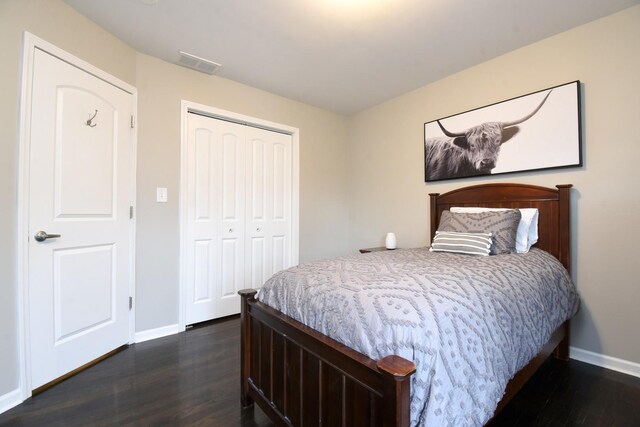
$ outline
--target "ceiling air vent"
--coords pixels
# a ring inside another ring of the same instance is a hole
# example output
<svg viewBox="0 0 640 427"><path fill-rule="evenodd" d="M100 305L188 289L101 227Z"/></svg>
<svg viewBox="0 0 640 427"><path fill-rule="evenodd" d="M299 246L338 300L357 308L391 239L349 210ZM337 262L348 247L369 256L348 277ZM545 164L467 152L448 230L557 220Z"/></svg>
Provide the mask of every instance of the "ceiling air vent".
<svg viewBox="0 0 640 427"><path fill-rule="evenodd" d="M178 61L178 64L210 75L214 74L222 65L188 53L180 51L180 57Z"/></svg>

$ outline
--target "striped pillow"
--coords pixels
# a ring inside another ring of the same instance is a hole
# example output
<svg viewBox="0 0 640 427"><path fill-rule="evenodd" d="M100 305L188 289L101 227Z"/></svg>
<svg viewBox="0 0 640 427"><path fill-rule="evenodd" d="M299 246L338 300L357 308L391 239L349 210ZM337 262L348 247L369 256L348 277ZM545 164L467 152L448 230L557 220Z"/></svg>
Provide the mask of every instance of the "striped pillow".
<svg viewBox="0 0 640 427"><path fill-rule="evenodd" d="M492 233L475 233L453 232L447 232L437 231L430 249L431 252L449 252L476 255L489 256L492 244Z"/></svg>

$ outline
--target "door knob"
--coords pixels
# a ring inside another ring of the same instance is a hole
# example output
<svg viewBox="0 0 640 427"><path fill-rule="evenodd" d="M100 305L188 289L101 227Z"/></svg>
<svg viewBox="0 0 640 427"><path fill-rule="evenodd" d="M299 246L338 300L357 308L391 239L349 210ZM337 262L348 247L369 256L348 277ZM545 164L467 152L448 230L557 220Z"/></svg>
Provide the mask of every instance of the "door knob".
<svg viewBox="0 0 640 427"><path fill-rule="evenodd" d="M57 238L62 236L58 234L48 234L44 231L40 230L41 231L37 231L34 235L35 240L39 242L43 242L49 238Z"/></svg>

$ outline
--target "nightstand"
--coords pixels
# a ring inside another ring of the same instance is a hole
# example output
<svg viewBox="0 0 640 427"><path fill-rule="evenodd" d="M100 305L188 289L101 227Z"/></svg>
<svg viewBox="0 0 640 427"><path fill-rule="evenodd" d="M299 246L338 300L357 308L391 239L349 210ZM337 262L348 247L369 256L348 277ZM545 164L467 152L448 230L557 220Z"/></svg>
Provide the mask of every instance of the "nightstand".
<svg viewBox="0 0 640 427"><path fill-rule="evenodd" d="M359 249L359 252L363 254L366 253L374 252L392 250L396 250L394 249L388 249L385 247L372 247L374 248L369 248Z"/></svg>

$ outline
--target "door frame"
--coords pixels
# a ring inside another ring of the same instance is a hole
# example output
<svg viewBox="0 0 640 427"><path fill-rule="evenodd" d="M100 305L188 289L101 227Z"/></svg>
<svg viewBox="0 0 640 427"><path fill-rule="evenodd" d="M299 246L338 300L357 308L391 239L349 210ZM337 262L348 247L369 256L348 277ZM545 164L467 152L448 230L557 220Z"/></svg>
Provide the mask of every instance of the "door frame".
<svg viewBox="0 0 640 427"><path fill-rule="evenodd" d="M29 323L30 316L28 275L29 265L28 251L29 195L31 124L32 120L31 113L34 64L34 57L36 49L46 52L69 64L90 74L132 95L132 112L134 119L137 115L137 88L117 78L52 44L26 31L23 35L21 86L19 122L18 198L17 256L16 254L17 307L19 360L19 387L23 401L32 395L31 380L31 357ZM135 334L135 286L136 188L137 125L132 130L132 151L129 172L132 185L129 200L134 209L134 214L131 220L129 238L131 247L130 264L129 291L134 303L129 313L129 344L133 343Z"/></svg>
<svg viewBox="0 0 640 427"><path fill-rule="evenodd" d="M180 332L185 331L186 327L187 273L187 205L188 183L187 175L188 171L187 157L186 153L188 141L188 132L187 122L189 112L213 118L290 135L292 139L292 212L291 257L292 265L297 265L299 261L299 133L299 129L294 127L249 116L182 99L181 104L181 136L180 159L180 206L179 210L180 236L180 265L179 280L180 284L179 297L179 319L178 328Z"/></svg>

